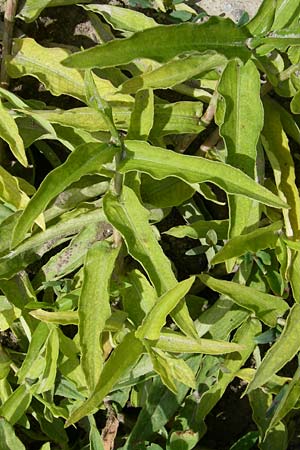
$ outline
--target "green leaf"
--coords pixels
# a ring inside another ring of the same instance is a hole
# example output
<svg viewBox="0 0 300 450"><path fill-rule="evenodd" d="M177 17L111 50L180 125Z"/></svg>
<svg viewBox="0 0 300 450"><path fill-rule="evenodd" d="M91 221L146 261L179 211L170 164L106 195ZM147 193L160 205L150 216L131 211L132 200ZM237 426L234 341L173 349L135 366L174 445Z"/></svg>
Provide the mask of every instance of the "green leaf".
<svg viewBox="0 0 300 450"><path fill-rule="evenodd" d="M69 95L85 102L85 87L83 74L77 70L64 67L61 63L70 53L68 50L57 47L43 47L30 38L24 38L14 40L13 55L8 57L7 62L7 69L8 73L11 78L18 78L27 75L37 78L52 94L57 96L64 94ZM117 90L109 80L102 79L95 76L95 81L96 85L104 99L132 103L132 99L129 95L116 94Z"/></svg>
<svg viewBox="0 0 300 450"><path fill-rule="evenodd" d="M104 398L110 391L126 370L130 369L137 361L143 351L143 346L141 342L134 337L134 333L129 333L119 345L114 350L104 366L98 382L93 393L91 395L79 408L72 412L66 424L68 426L76 422L85 416L90 414L92 412L100 405Z"/></svg>
<svg viewBox="0 0 300 450"><path fill-rule="evenodd" d="M76 311L65 311L51 312L45 311L41 309L32 310L29 314L33 317L43 322L64 325L72 325L70 324L78 325L79 320L78 317L78 312Z"/></svg>
<svg viewBox="0 0 300 450"><path fill-rule="evenodd" d="M282 29L287 28L292 24L294 19L299 17L300 9L300 5L298 0L278 0L277 3L274 21L272 25L272 30L278 30Z"/></svg>
<svg viewBox="0 0 300 450"><path fill-rule="evenodd" d="M32 396L27 386L23 384L17 387L17 388L0 407L0 415L5 419L13 426L23 415L25 413L31 402Z"/></svg>
<svg viewBox="0 0 300 450"><path fill-rule="evenodd" d="M251 20L251 21L246 24L246 28L250 31L253 36L259 35L259 34L268 32L271 28L274 20L276 8L277 0L264 0L261 4L255 16Z"/></svg>
<svg viewBox="0 0 300 450"><path fill-rule="evenodd" d="M88 417L90 424L90 428L89 437L90 445L89 450L105 450L104 448L102 439L100 434L98 430L96 422L93 416L88 416Z"/></svg>
<svg viewBox="0 0 300 450"><path fill-rule="evenodd" d="M12 205L18 209L24 209L29 201L29 197L21 189L17 178L13 176L0 165L0 196L1 200L8 203Z"/></svg>
<svg viewBox="0 0 300 450"><path fill-rule="evenodd" d="M299 27L295 27L290 29L286 28L282 30L277 30L270 33L265 36L267 37L261 36L263 37L258 36L254 38L249 40L249 44L248 44L251 49L255 49L258 55L266 55L275 49L281 52L285 52L290 46L300 45L300 40Z"/></svg>
<svg viewBox="0 0 300 450"><path fill-rule="evenodd" d="M215 50L229 58L235 56L247 61L251 54L245 45L245 41L249 36L246 29L238 28L231 20L214 17L202 24L195 24L191 23L167 26L159 26L135 33L132 37L120 40L115 40L70 56L63 62L66 66L82 68L103 67L113 67L119 65L128 63L137 58L146 58L153 59L159 62L165 62L181 54L194 51L201 52L208 50Z"/></svg>
<svg viewBox="0 0 300 450"><path fill-rule="evenodd" d="M296 355L300 348L300 345L298 337L300 329L300 305L295 304L291 309L284 328L280 337L267 352L256 372L254 378L248 387L247 392L248 393L263 385L289 361Z"/></svg>
<svg viewBox="0 0 300 450"><path fill-rule="evenodd" d="M83 283L78 306L79 326L79 336L81 352L81 364L86 380L88 387L91 393L96 386L103 366L103 352L101 346L101 336L107 320L111 314L109 290L109 284L115 262L119 252L119 248L113 248L108 242L101 242L95 244L89 249L85 260L84 267Z"/></svg>
<svg viewBox="0 0 300 450"><path fill-rule="evenodd" d="M131 115L129 128L127 135L127 139L147 140L154 123L154 100L153 91L149 89L145 89L137 93L135 97L135 103L134 108Z"/></svg>
<svg viewBox="0 0 300 450"><path fill-rule="evenodd" d="M159 339L160 333L162 328L166 322L167 317L171 312L177 306L180 301L188 292L195 281L195 277L190 277L190 278L181 282L176 284L173 288L169 290L159 298L152 308L144 318L142 323L136 332L136 337L142 339L146 339L155 340Z"/></svg>
<svg viewBox="0 0 300 450"><path fill-rule="evenodd" d="M91 11L100 14L114 29L123 31L124 30L132 32L140 31L157 26L157 22L153 18L149 17L142 13L122 7L122 8L117 6L109 5L91 4L93 5L87 5L82 7L87 11Z"/></svg>
<svg viewBox="0 0 300 450"><path fill-rule="evenodd" d="M134 259L140 262L156 289L158 296L160 296L177 285L176 279L171 267L170 262L157 241L148 221L149 215L148 211L141 205L135 193L129 188L124 185L121 200L109 193L105 196L103 202L105 213L108 219L124 238L128 251ZM195 337L197 336L186 306L184 302L180 302L173 312L172 317L179 327L187 334Z"/></svg>
<svg viewBox="0 0 300 450"><path fill-rule="evenodd" d="M156 180L145 174L144 173L142 177L141 190L141 194L143 201L147 204L153 205L157 207L163 208L181 205L184 201L192 197L195 192L194 187L190 186L177 178L173 177L169 177L165 179L161 180Z"/></svg>
<svg viewBox="0 0 300 450"><path fill-rule="evenodd" d="M163 233L169 235L179 238L190 237L188 238L197 239L204 238L210 230L214 230L217 234L218 240L222 240L227 238L228 230L228 220L210 220L206 221L204 220L200 220L194 222L189 225L183 225L170 228L168 231Z"/></svg>
<svg viewBox="0 0 300 450"><path fill-rule="evenodd" d="M24 144L19 134L19 131L14 119L9 113L7 109L3 105L0 100L0 118L1 116L0 125L0 136L4 141L8 143L10 149L15 157L24 167L28 167L28 163L24 147Z"/></svg>
<svg viewBox="0 0 300 450"><path fill-rule="evenodd" d="M218 280L208 275L202 274L199 277L202 282L211 289L228 296L240 306L254 312L256 316L269 326L275 327L277 323L277 318L282 316L288 308L288 304L279 297L261 292L251 287L240 285L238 283L222 280Z"/></svg>
<svg viewBox="0 0 300 450"><path fill-rule="evenodd" d="M196 389L196 383L194 374L191 368L187 364L184 360L177 358L173 358L168 356L162 351L156 348L151 348L150 354L153 365L154 370L161 376L162 382L166 385L168 389L177 394L177 385L176 380L192 388Z"/></svg>
<svg viewBox="0 0 300 450"><path fill-rule="evenodd" d="M19 450L25 450L25 447L20 440L15 434L14 429L10 423L3 417L1 417L0 420L0 434L1 450L12 450L10 449Z"/></svg>
<svg viewBox="0 0 300 450"><path fill-rule="evenodd" d="M182 353L200 353L213 355L217 355L240 351L243 347L238 344L233 343L224 341L208 339L202 339L200 338L196 339L182 335L182 334L171 330L163 329L159 337L158 341L154 343L155 347L167 352Z"/></svg>
<svg viewBox="0 0 300 450"><path fill-rule="evenodd" d="M53 198L54 198L67 187L74 182L78 180L84 175L99 171L102 164L111 161L117 149L106 144L89 143L78 147L68 158L65 163L55 169L46 177L20 217L14 231L12 245L14 247L24 239L26 233L40 213L44 210Z"/></svg>
<svg viewBox="0 0 300 450"><path fill-rule="evenodd" d="M226 163L239 169L253 179L255 179L257 153L256 148L263 125L263 110L262 103L260 99L260 75L254 63L250 60L244 66L238 59L230 60L223 72L218 87L218 91L222 97L219 101L224 112L221 118L221 114L217 114L216 116L220 129L220 133L224 140L227 151ZM260 212L257 203L248 198L236 196L229 196L230 223L228 235L229 238L243 234L247 228L255 226L259 220L260 216Z"/></svg>
<svg viewBox="0 0 300 450"><path fill-rule="evenodd" d="M218 53L213 51L209 52L206 52L201 55L190 55L180 59L176 59L171 61L152 71L143 73L126 81L120 86L119 91L123 93L134 93L143 89L164 89L172 87L196 76L214 69L222 68L226 64L227 60L224 56Z"/></svg>
<svg viewBox="0 0 300 450"><path fill-rule="evenodd" d="M152 146L147 143L136 141L126 141L127 156L120 166L120 172L129 172L133 170L137 170L147 173L157 179L162 179L171 176L177 177L188 183L196 183L209 181L224 189L227 193L241 195L251 198L263 203L276 207L287 207L287 205L265 188L259 185L253 180L239 170L220 162L212 161L199 157L183 155L161 148Z"/></svg>
<svg viewBox="0 0 300 450"><path fill-rule="evenodd" d="M296 240L300 237L300 200L298 190L296 183L295 167L289 146L288 139L283 129L280 119L280 115L278 111L274 109L270 102L265 102L265 122L262 137L262 142L273 170L279 197L290 205L290 210L283 209L283 213L286 235Z"/></svg>
<svg viewBox="0 0 300 450"><path fill-rule="evenodd" d="M57 328L49 325L50 331L47 340L45 351L45 367L41 377L38 384L36 392L37 394L49 391L54 387L55 379L56 379L57 363L59 352L59 340Z"/></svg>
<svg viewBox="0 0 300 450"><path fill-rule="evenodd" d="M218 264L227 260L231 258L240 256L248 252L255 253L260 250L268 248L275 248L277 244L278 238L278 233L282 227L282 221L278 221L268 226L263 227L241 236L236 236L228 241L224 246L213 258L211 262L213 264Z"/></svg>

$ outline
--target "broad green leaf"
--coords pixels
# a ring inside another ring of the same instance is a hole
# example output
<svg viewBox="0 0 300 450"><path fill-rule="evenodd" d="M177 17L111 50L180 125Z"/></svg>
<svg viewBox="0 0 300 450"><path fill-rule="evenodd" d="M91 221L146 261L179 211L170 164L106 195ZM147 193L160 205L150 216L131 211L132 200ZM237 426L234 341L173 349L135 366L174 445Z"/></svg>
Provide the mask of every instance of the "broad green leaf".
<svg viewBox="0 0 300 450"><path fill-rule="evenodd" d="M53 198L54 198L67 187L74 182L78 180L84 175L99 171L102 164L112 161L114 155L118 149L106 144L88 143L90 144L84 144L71 153L65 163L55 169L46 177L20 217L14 231L12 246L14 247L24 239L26 233L40 213L44 210Z"/></svg>
<svg viewBox="0 0 300 450"><path fill-rule="evenodd" d="M131 115L129 127L127 137L129 139L143 140L147 140L153 125L154 121L154 100L153 91L150 89L144 89L136 94L135 99L135 103L134 108Z"/></svg>
<svg viewBox="0 0 300 450"><path fill-rule="evenodd" d="M13 54L7 60L7 70L11 78L18 78L27 75L35 77L54 95L67 94L80 100L85 101L85 93L84 76L80 71L64 67L61 62L70 54L68 50L57 47L53 48L49 47L43 47L30 38L24 38L14 40ZM131 97L127 95L118 94L116 89L109 80L102 79L95 76L95 83L102 95L107 100L122 101L128 103L133 103Z"/></svg>
<svg viewBox="0 0 300 450"><path fill-rule="evenodd" d="M94 4L88 5L82 7L87 11L91 11L98 14L102 15L105 20L116 30L135 32L140 31L157 26L157 22L152 18L147 16L140 12L121 7L111 5Z"/></svg>
<svg viewBox="0 0 300 450"><path fill-rule="evenodd" d="M161 329L165 325L167 317L174 309L178 304L182 298L186 295L195 281L195 276L176 284L173 288L169 290L159 298L152 308L145 317L142 323L136 332L136 336L141 339L155 340L159 339Z"/></svg>
<svg viewBox="0 0 300 450"><path fill-rule="evenodd" d="M263 385L289 361L296 355L300 348L300 345L298 337L300 329L300 304L295 304L291 309L284 328L280 337L267 352L256 372L255 377L249 385L247 391L250 392Z"/></svg>
<svg viewBox="0 0 300 450"><path fill-rule="evenodd" d="M239 60L235 59L229 62L223 72L218 87L218 91L222 97L219 101L225 113L216 115L220 129L220 133L223 138L227 151L226 163L239 169L253 179L255 179L255 173L257 154L256 148L263 125L263 110L260 98L260 75L253 61L248 61L244 66ZM259 221L260 216L259 205L248 198L236 196L229 196L230 222L228 236L229 238L243 234L247 228L252 227Z"/></svg>
<svg viewBox="0 0 300 450"><path fill-rule="evenodd" d="M144 275L139 270L135 269L127 274L125 281L125 287L121 289L122 297L122 302L124 309L128 314L129 318L136 326L140 325L142 321L145 316L151 309L154 305L157 300L157 296L155 290Z"/></svg>
<svg viewBox="0 0 300 450"><path fill-rule="evenodd" d="M88 251L84 265L84 270L83 283L78 306L79 326L79 336L81 352L81 364L90 393L95 389L103 366L103 352L101 346L101 336L107 320L111 314L109 290L109 284L115 262L119 252L119 248L113 248L108 242L101 242L93 245Z"/></svg>
<svg viewBox="0 0 300 450"><path fill-rule="evenodd" d="M196 339L182 335L182 334L171 330L163 329L159 337L158 341L154 343L154 346L158 348L167 352L184 353L200 353L214 355L221 355L226 353L237 352L244 348L237 344L224 341L208 339L202 339L200 338Z"/></svg>
<svg viewBox="0 0 300 450"><path fill-rule="evenodd" d="M160 104L154 105L154 122L152 131L155 138L169 134L198 133L206 128L200 121L202 115L203 105L199 102L182 101L182 102L167 104ZM91 108L84 107L63 111L58 109L54 110L38 110L34 112L51 122L70 127L74 127L74 129L80 129L92 132L107 131L107 124L102 115L97 111ZM132 111L132 107L127 105L115 105L112 111L113 115L113 119L117 129L123 130L127 130L129 126Z"/></svg>
<svg viewBox="0 0 300 450"><path fill-rule="evenodd" d="M287 207L287 205L264 187L259 185L253 180L239 170L220 162L212 161L199 157L183 155L158 147L154 147L147 143L136 141L126 141L127 156L120 166L120 172L129 172L133 170L137 170L150 174L153 178L162 179L171 176L177 177L188 183L197 183L209 181L224 189L227 193L241 195L251 198L274 207Z"/></svg>
<svg viewBox="0 0 300 450"><path fill-rule="evenodd" d="M152 205L163 208L181 205L183 202L192 197L195 192L195 188L174 177L169 177L165 179L161 180L156 180L145 174L144 173L142 177L141 190L141 196L144 202L144 203Z"/></svg>
<svg viewBox="0 0 300 450"><path fill-rule="evenodd" d="M120 86L119 91L123 93L134 93L143 89L162 89L170 88L176 85L192 78L199 74L207 72L214 69L221 68L226 64L227 60L224 56L215 52L206 52L201 55L192 55L179 59L175 59L152 71L143 73L126 81Z"/></svg>
<svg viewBox="0 0 300 450"><path fill-rule="evenodd" d="M0 434L1 450L25 450L25 447L18 437L15 434L14 428L12 426L4 417L0 417Z"/></svg>
<svg viewBox="0 0 300 450"><path fill-rule="evenodd" d="M292 379L289 383L284 389L284 395L280 398L279 402L276 406L274 414L273 414L268 428L270 429L277 425L295 406L300 396L300 369L298 368L295 373Z"/></svg>
<svg viewBox="0 0 300 450"><path fill-rule="evenodd" d="M246 61L251 55L245 44L245 42L249 36L248 31L237 27L231 20L213 17L205 23L201 24L195 24L191 23L176 25L166 26L159 26L136 33L127 39L115 40L70 56L63 63L70 67L86 68L99 67L113 67L119 65L128 63L137 58L147 58L155 60L159 62L165 62L181 54L194 51L201 52L208 50L215 50L229 58L236 56ZM172 45L168 45L171 41Z"/></svg>
<svg viewBox="0 0 300 450"><path fill-rule="evenodd" d="M234 282L216 279L208 275L203 274L198 277L204 284L214 290L229 297L240 306L254 312L258 318L271 327L275 327L277 322L277 318L282 316L288 308L288 304L279 297L261 292L251 287L238 284Z"/></svg>
<svg viewBox="0 0 300 450"><path fill-rule="evenodd" d="M101 208L90 211L84 211L76 217L72 217L68 220L63 221L54 224L43 232L36 233L15 249L15 250L0 258L0 278L8 279L26 267L31 263L38 259L48 251L69 239L73 235L77 233L86 226L87 223L98 223L104 220L104 215ZM106 228L103 223L103 228Z"/></svg>
<svg viewBox="0 0 300 450"><path fill-rule="evenodd" d="M271 30L278 30L282 29L287 28L291 25L294 19L298 17L299 19L300 9L300 5L298 0L278 0L277 3L274 21Z"/></svg>
<svg viewBox="0 0 300 450"><path fill-rule="evenodd" d="M45 343L49 334L49 328L47 324L41 323L36 327L34 332L24 361L21 367L18 371L17 375L19 384L23 383L26 378L35 378L31 374L36 372L37 365L39 365L38 370L38 377L43 370L42 355L44 351Z"/></svg>
<svg viewBox="0 0 300 450"><path fill-rule="evenodd" d="M0 415L5 419L13 426L22 416L26 411L30 404L31 403L32 395L29 390L29 389L26 385L22 384L17 387L17 388L0 407Z"/></svg>
<svg viewBox="0 0 300 450"><path fill-rule="evenodd" d="M295 178L295 169L293 160L289 146L288 139L282 127L279 114L272 106L269 102L265 102L265 122L262 137L262 142L273 170L279 197L288 203L291 208L288 210L284 209L283 213L286 235L296 240L300 237L300 200Z"/></svg>
<svg viewBox="0 0 300 450"><path fill-rule="evenodd" d="M227 239L228 229L229 220L210 220L206 221L204 220L200 220L194 222L189 225L184 225L173 227L164 233L175 237L180 238L188 237L193 239L197 239L204 238L210 230L214 230L216 233L219 240Z"/></svg>
<svg viewBox="0 0 300 450"><path fill-rule="evenodd" d="M177 285L176 279L171 267L170 262L157 241L148 221L149 215L148 211L141 205L135 193L129 188L124 185L121 200L109 193L104 197L104 208L107 218L120 233L123 237L129 253L142 265L156 289L158 296L160 296ZM172 317L182 331L189 335L196 337L197 336L186 306L184 302L180 302L172 313Z"/></svg>
<svg viewBox="0 0 300 450"><path fill-rule="evenodd" d="M246 28L250 31L253 36L268 32L271 28L274 21L275 14L277 2L277 0L264 0L261 4L255 16L246 24Z"/></svg>
<svg viewBox="0 0 300 450"><path fill-rule="evenodd" d="M154 370L159 374L161 378L163 383L167 386L167 388L176 394L178 393L177 386L177 381L178 381L192 388L196 389L196 383L194 374L191 368L187 364L184 360L177 358L167 356L164 352L156 348L151 348L150 355Z"/></svg>
<svg viewBox="0 0 300 450"><path fill-rule="evenodd" d="M28 163L26 155L23 141L19 134L18 128L13 117L9 114L8 110L4 106L0 100L0 118L1 116L0 125L0 136L4 141L8 143L10 149L15 157L24 167L28 167Z"/></svg>
<svg viewBox="0 0 300 450"><path fill-rule="evenodd" d="M49 326L49 333L45 350L45 367L40 379L38 383L36 392L37 394L49 391L54 387L55 379L56 379L57 363L59 352L59 341L58 332L56 327L52 325L53 326Z"/></svg>
<svg viewBox="0 0 300 450"><path fill-rule="evenodd" d="M218 264L227 260L231 258L240 256L248 252L255 253L260 250L268 248L275 248L277 244L279 231L280 231L282 227L282 221L278 221L268 226L263 227L241 236L236 236L228 241L224 246L213 258L211 262L213 264Z"/></svg>
<svg viewBox="0 0 300 450"><path fill-rule="evenodd" d="M110 391L126 370L130 369L137 361L143 352L143 346L141 342L134 337L134 333L127 334L123 341L114 350L104 366L98 382L93 393L91 395L79 408L72 412L66 424L68 426L76 422L85 416L91 413L100 405L104 398Z"/></svg>

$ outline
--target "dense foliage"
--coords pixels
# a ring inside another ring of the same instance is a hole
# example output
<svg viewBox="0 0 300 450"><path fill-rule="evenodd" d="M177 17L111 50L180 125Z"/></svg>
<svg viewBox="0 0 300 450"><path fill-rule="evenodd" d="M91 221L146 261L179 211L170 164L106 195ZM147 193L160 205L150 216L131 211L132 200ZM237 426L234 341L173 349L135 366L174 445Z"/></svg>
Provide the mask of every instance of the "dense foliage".
<svg viewBox="0 0 300 450"><path fill-rule="evenodd" d="M300 203L296 168L299 164L300 124L300 5L298 0L264 0L256 16L250 20L245 13L238 24L222 17L208 17L181 2L166 0L134 0L124 7L84 1L74 7L88 15L97 44L85 49L38 41L26 35L16 38L5 62L12 89L0 88L1 101L0 132L1 141L0 194L0 321L1 339L0 362L0 449L78 449L169 450L212 449L206 435L215 432L204 423L209 414L226 397L233 386L248 399L254 419L233 436L228 436L218 448L276 450L286 450L293 439L300 401L300 368L298 362L300 347ZM76 5L74 0L26 0L18 14L18 21L35 22L46 7ZM31 77L37 79L47 97L21 95ZM53 98L59 97L60 108L54 106ZM234 407L238 416L240 401ZM20 81L22 90L14 89Z"/></svg>

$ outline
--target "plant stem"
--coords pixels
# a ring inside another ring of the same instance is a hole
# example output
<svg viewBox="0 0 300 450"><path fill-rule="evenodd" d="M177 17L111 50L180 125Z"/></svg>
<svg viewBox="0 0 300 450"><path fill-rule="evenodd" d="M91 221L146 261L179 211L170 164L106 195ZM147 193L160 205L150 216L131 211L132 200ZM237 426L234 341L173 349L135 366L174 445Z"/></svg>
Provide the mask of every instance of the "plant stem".
<svg viewBox="0 0 300 450"><path fill-rule="evenodd" d="M4 18L4 27L2 47L2 53L1 72L0 83L2 87L7 89L9 85L9 79L6 68L6 57L11 54L12 42L14 22L17 8L18 0L7 0Z"/></svg>

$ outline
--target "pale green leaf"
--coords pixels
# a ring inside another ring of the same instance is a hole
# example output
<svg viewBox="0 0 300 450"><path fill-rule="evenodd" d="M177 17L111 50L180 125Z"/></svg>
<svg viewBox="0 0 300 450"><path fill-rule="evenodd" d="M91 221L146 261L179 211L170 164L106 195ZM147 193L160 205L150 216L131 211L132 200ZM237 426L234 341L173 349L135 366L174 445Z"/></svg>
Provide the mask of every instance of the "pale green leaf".
<svg viewBox="0 0 300 450"><path fill-rule="evenodd" d="M145 174L143 174L141 181L142 181L140 191L141 189L141 196L144 202L147 204L153 205L157 207L163 208L181 205L183 202L192 197L195 192L195 188L191 186L179 179L174 177L169 177L162 180L156 180Z"/></svg>
<svg viewBox="0 0 300 450"><path fill-rule="evenodd" d="M149 213L140 203L135 193L129 188L124 185L121 200L109 193L104 197L104 208L107 218L120 233L123 237L130 254L142 265L156 289L158 296L173 288L177 283L169 261L156 239L154 233L149 224ZM180 302L172 314L172 318L182 330L189 335L196 336L192 320L189 315L187 308L184 302Z"/></svg>
<svg viewBox="0 0 300 450"><path fill-rule="evenodd" d="M160 333L162 328L166 322L167 317L171 312L178 304L183 297L187 294L195 280L195 276L176 284L173 288L169 290L159 298L147 315L145 317L142 323L136 332L136 336L141 339L147 339L154 340L159 339Z"/></svg>
<svg viewBox="0 0 300 450"><path fill-rule="evenodd" d="M59 340L57 328L49 325L49 334L47 340L45 351L45 367L38 383L36 392L37 394L49 391L54 387L55 379L56 379L57 363L59 352Z"/></svg>
<svg viewBox="0 0 300 450"><path fill-rule="evenodd" d="M1 450L25 450L25 447L18 437L15 434L14 429L10 423L3 417L1 417L0 420L0 434Z"/></svg>
<svg viewBox="0 0 300 450"><path fill-rule="evenodd" d="M152 18L142 13L137 11L131 10L125 7L120 7L112 5L107 4L90 4L82 7L87 11L91 11L100 14L114 29L123 31L124 30L132 32L140 31L157 26L157 22Z"/></svg>
<svg viewBox="0 0 300 450"><path fill-rule="evenodd" d="M104 366L100 378L94 391L89 398L79 408L72 412L66 424L67 426L76 422L85 416L91 413L100 405L104 398L110 391L126 370L130 369L137 361L143 352L143 346L140 340L139 340L134 337L134 333L127 334L123 341L114 350Z"/></svg>
<svg viewBox="0 0 300 450"><path fill-rule="evenodd" d="M276 12L275 13L274 21L272 25L272 30L278 30L282 29L287 28L291 25L294 19L298 17L299 20L300 9L300 5L298 0L277 0Z"/></svg>
<svg viewBox="0 0 300 450"><path fill-rule="evenodd" d="M295 27L290 29L285 27L283 30L278 30L274 31L267 35L262 37L258 36L250 40L248 44L251 49L255 49L258 55L266 55L275 49L279 51L284 52L291 46L300 45L300 38L299 27Z"/></svg>
<svg viewBox="0 0 300 450"><path fill-rule="evenodd" d="M127 137L128 139L147 140L153 125L154 121L154 100L153 91L150 89L146 89L137 93L135 97L135 103L134 108L131 115L129 127Z"/></svg>
<svg viewBox="0 0 300 450"><path fill-rule="evenodd" d="M8 143L11 151L15 157L24 167L28 167L28 163L26 155L23 141L19 134L19 131L14 119L8 111L3 105L0 100L0 136L4 141Z"/></svg>
<svg viewBox="0 0 300 450"><path fill-rule="evenodd" d="M282 227L282 221L278 221L270 225L259 229L258 229L246 234L240 236L236 236L228 241L221 249L213 258L211 262L213 264L218 264L227 260L231 258L240 256L248 252L255 253L260 250L268 248L275 248L277 244L279 233Z"/></svg>
<svg viewBox="0 0 300 450"><path fill-rule="evenodd" d="M158 341L154 343L154 346L158 348L167 352L176 353L200 353L214 355L220 355L233 352L238 352L244 348L238 344L219 340L207 339L202 339L200 338L196 339L182 335L182 334L171 330L163 329L160 334Z"/></svg>
<svg viewBox="0 0 300 450"><path fill-rule="evenodd" d="M1 417L5 418L13 426L22 416L26 411L30 404L31 403L32 395L29 390L29 389L26 385L22 384L17 387L16 389L0 407L0 413Z"/></svg>
<svg viewBox="0 0 300 450"><path fill-rule="evenodd" d="M93 416L88 416L90 427L89 437L90 445L89 450L105 450L103 444L103 442L100 434L98 430L96 422Z"/></svg>
<svg viewBox="0 0 300 450"><path fill-rule="evenodd" d="M267 352L256 372L254 378L248 387L247 392L250 392L263 385L289 361L296 355L300 348L300 344L298 338L300 330L300 305L295 304L291 309L284 328L280 337Z"/></svg>
<svg viewBox="0 0 300 450"><path fill-rule="evenodd" d="M279 297L261 292L251 287L238 284L234 282L216 279L206 274L199 275L199 277L202 282L211 289L228 296L240 306L254 312L256 316L269 326L275 327L277 322L277 318L282 316L288 308L288 304Z"/></svg>
<svg viewBox="0 0 300 450"><path fill-rule="evenodd" d="M26 233L40 213L45 209L52 199L74 182L78 180L84 175L100 171L101 165L112 160L117 149L106 144L89 143L78 147L68 158L65 163L55 169L46 177L20 217L14 231L12 246L15 246L24 239Z"/></svg>
<svg viewBox="0 0 300 450"><path fill-rule="evenodd" d="M79 336L81 351L81 364L86 380L88 387L91 393L97 384L103 365L103 352L101 346L101 335L105 327L105 323L111 314L109 290L109 285L116 258L119 252L119 248L113 248L108 242L101 242L93 245L89 250L85 259L84 268L83 283L78 306L79 326Z"/></svg>
<svg viewBox="0 0 300 450"><path fill-rule="evenodd" d="M44 8L51 6L62 6L71 5L79 2L76 0L26 0L21 10L18 15L18 17L27 22L32 22L37 18ZM89 2L91 0L81 0L81 3Z"/></svg>
<svg viewBox="0 0 300 450"><path fill-rule="evenodd" d="M259 35L259 34L268 32L271 28L274 20L277 2L277 0L263 0L255 16L246 24L246 28L250 31L253 36Z"/></svg>
<svg viewBox="0 0 300 450"><path fill-rule="evenodd" d="M227 60L224 56L215 52L206 52L201 55L192 55L179 59L175 59L152 71L143 73L126 81L120 86L119 91L123 93L134 93L142 89L163 89L170 88L194 77L199 74L207 72L214 69L221 68L226 64Z"/></svg>
<svg viewBox="0 0 300 450"><path fill-rule="evenodd" d="M69 56L63 63L70 67L86 68L99 67L113 67L119 65L128 63L137 58L147 58L155 60L159 62L165 62L180 54L193 51L202 52L208 50L215 50L228 57L237 56L246 61L250 56L250 52L246 47L245 42L249 36L247 29L238 28L231 20L214 17L202 24L191 23L167 26L159 26L135 33L133 36L126 39L111 41L103 45L92 48Z"/></svg>
<svg viewBox="0 0 300 450"><path fill-rule="evenodd" d="M0 295L0 332L2 332L10 328L14 321L20 317L22 313L20 309L15 307L14 305L10 303L6 297L2 295Z"/></svg>
<svg viewBox="0 0 300 450"><path fill-rule="evenodd" d="M199 157L183 155L161 148L152 146L148 143L136 141L126 141L127 157L121 164L120 168L121 172L129 172L133 170L137 170L150 174L153 178L162 179L171 176L177 177L188 183L196 183L209 181L217 185L229 193L245 196L275 207L287 207L287 205L276 196L265 188L259 185L241 171L223 163L209 160Z"/></svg>
<svg viewBox="0 0 300 450"><path fill-rule="evenodd" d="M300 237L300 200L298 190L296 183L295 167L289 146L288 139L283 129L280 119L280 115L278 111L274 109L270 102L265 102L265 120L262 138L262 142L273 170L279 197L288 203L291 208L289 210L283 209L283 213L286 235L296 240Z"/></svg>
<svg viewBox="0 0 300 450"><path fill-rule="evenodd" d="M57 47L43 47L30 38L24 38L14 40L13 54L7 59L7 70L11 78L18 78L26 75L30 75L36 78L54 95L67 94L80 100L85 101L85 89L83 73L77 70L64 67L61 63L70 53L68 50ZM121 101L132 104L133 100L130 96L116 93L117 89L112 84L109 80L102 79L95 76L95 83L101 94L107 100Z"/></svg>

